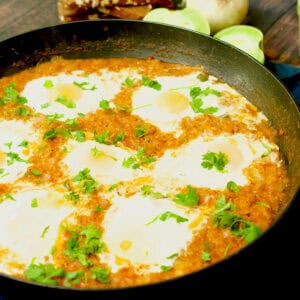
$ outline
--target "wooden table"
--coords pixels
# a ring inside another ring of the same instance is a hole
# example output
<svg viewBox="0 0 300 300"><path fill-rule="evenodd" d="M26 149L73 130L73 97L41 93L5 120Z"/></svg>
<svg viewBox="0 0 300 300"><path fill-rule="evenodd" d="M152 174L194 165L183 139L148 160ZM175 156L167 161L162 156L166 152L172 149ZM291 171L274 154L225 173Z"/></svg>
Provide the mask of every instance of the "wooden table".
<svg viewBox="0 0 300 300"><path fill-rule="evenodd" d="M260 28L264 33L264 48L267 59L274 61L287 63L300 66L300 60L298 48L298 19L296 9L296 4L297 0L249 0L249 11L245 23ZM0 0L0 41L21 33L27 31L38 28L53 25L60 23L57 12L57 0Z"/></svg>

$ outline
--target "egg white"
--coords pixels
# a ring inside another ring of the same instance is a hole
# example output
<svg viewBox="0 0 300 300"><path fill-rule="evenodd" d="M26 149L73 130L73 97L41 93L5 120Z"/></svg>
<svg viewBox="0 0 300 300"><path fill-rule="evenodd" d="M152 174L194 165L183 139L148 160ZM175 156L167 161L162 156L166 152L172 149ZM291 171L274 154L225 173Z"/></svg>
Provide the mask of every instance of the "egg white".
<svg viewBox="0 0 300 300"><path fill-rule="evenodd" d="M45 114L59 114L63 115L59 120L64 120L68 118L74 118L78 116L78 113L86 113L96 111L99 107L99 102L104 99L104 100L111 101L116 94L121 91L122 82L128 73L124 72L118 73L105 70L99 75L94 73L84 76L81 71L75 71L70 74L61 73L55 76L51 76L41 77L28 82L21 94L22 96L27 98L28 102L27 105L31 106L36 111ZM57 98L63 96L73 102L76 107L70 108L63 104L56 101ZM53 86L49 87L45 87L44 85L47 80L51 82ZM75 83L84 84L83 88L77 86Z"/></svg>
<svg viewBox="0 0 300 300"><path fill-rule="evenodd" d="M32 128L31 124L27 122L13 120L5 121L0 121L0 171L0 183L11 183L13 182L24 174L30 165L29 158L35 143L39 140L39 134ZM9 152L10 154L14 153L18 155L23 161L11 160L11 157L9 157ZM20 145L24 140L28 142L28 146L26 149Z"/></svg>
<svg viewBox="0 0 300 300"><path fill-rule="evenodd" d="M161 266L173 266L176 256L171 257L174 253L181 254L186 250L190 242L193 238L193 232L200 229L207 220L204 216L201 221L197 222L196 226L192 225L193 221L199 217L201 213L201 209L199 207L191 209L177 204L173 201L169 199L153 199L137 194L128 198L122 197L115 197L112 204L106 213L102 225L104 227L102 238L107 247L106 252L100 254L100 260L110 266L112 272L116 272L121 269L130 265L134 267L135 271L139 273L152 272L162 272ZM154 221L154 219L166 212L171 212L188 220L179 224L174 218L169 218L164 221L158 219Z"/></svg>
<svg viewBox="0 0 300 300"><path fill-rule="evenodd" d="M36 188L32 187L20 191L11 195L15 200L8 199L0 203L0 226L1 230L0 237L0 249L9 249L8 255L4 259L0 259L0 266L2 271L10 273L12 267L11 262L28 265L34 257L36 262L41 262L45 263L45 257L48 257L47 262L51 262L50 250L56 239L60 222L75 209L68 203L63 194L48 187L42 188ZM32 208L32 199L36 199L37 207Z"/></svg>
<svg viewBox="0 0 300 300"><path fill-rule="evenodd" d="M82 143L74 141L70 141L65 145L69 152L62 162L64 166L66 176L72 177L76 176L80 171L86 168L90 169L91 176L98 182L102 184L114 184L120 181L126 181L131 180L142 175L142 170L134 170L131 168L126 168L122 166L123 160L134 154L132 151L127 150L111 145L100 144L94 141L86 141ZM99 155L95 155L95 151L99 153Z"/></svg>
<svg viewBox="0 0 300 300"><path fill-rule="evenodd" d="M153 176L156 185L170 188L191 185L197 187L205 187L213 189L224 189L229 181L233 181L240 186L246 185L248 180L242 171L251 165L253 161L261 158L266 152L266 148L262 145L267 143L272 148L277 149L276 145L271 144L264 139L260 141L241 134L236 134L231 136L222 135L210 138L200 137L175 150L167 150L161 158L157 162L154 167ZM203 155L208 152L212 152L216 153L223 152L227 157L229 162L225 167L223 172L217 171L215 167L210 170L201 166L203 159ZM277 154L272 159L278 159Z"/></svg>

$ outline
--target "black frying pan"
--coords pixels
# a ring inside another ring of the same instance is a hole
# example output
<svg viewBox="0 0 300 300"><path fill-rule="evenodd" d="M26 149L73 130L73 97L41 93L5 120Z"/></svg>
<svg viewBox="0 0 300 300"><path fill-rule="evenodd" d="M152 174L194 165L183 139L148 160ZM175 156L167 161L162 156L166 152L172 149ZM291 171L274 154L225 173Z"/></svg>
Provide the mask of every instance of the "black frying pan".
<svg viewBox="0 0 300 300"><path fill-rule="evenodd" d="M265 68L249 56L226 44L204 35L174 27L137 21L111 20L77 22L55 26L23 34L0 43L0 76L5 76L49 59L54 56L59 55L69 58L114 57L131 57L144 58L151 56L165 61L192 65L201 64L213 75L232 85L241 93L262 110L271 121L275 128L284 130L284 134L279 141L285 159L291 184L288 191L289 203L283 210L275 225L260 238L241 252L218 264L198 272L173 280L156 284L124 289L100 290L80 290L41 286L0 275L0 294L35 296L39 295L41 299L59 296L63 299L90 298L107 299L134 296L162 298L165 292L168 299L182 292L188 297L207 295L235 298L238 287L243 291L239 296L261 295L258 290L264 291L270 296L280 289L286 293L291 292L293 285L285 285L281 279L293 280L291 272L298 272L296 265L299 261L300 250L296 245L296 240L299 235L297 217L299 206L296 196L300 183L300 162L299 158L300 140L300 114L291 96L281 83Z"/></svg>

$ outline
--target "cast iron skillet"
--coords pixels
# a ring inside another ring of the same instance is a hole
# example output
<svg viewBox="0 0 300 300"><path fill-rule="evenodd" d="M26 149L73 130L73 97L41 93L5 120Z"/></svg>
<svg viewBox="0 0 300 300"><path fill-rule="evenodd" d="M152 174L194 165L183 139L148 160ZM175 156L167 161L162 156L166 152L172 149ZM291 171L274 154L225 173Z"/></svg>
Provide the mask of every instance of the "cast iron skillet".
<svg viewBox="0 0 300 300"><path fill-rule="evenodd" d="M299 158L300 140L300 114L291 96L281 83L263 66L247 55L226 44L207 36L175 27L138 21L112 20L101 20L70 23L42 29L17 36L0 43L0 76L5 76L49 59L54 56L59 55L69 58L114 57L131 57L144 58L151 56L169 62L181 63L190 65L201 64L213 75L232 85L265 113L275 128L283 130L284 134L279 142L285 158L290 179L289 194L289 204L283 210L275 225L251 245L225 261L203 270L177 279L155 284L123 289L99 290L70 290L63 288L51 288L17 280L4 275L0 275L0 293L10 295L23 293L43 298L59 296L63 299L88 298L116 298L132 296L148 297L153 296L161 298L164 292L168 293L168 298L181 292L191 295L197 293L199 297L205 293L211 296L234 296L236 288L241 288L247 296L261 288L270 294L283 286L282 277L292 280L287 273L290 266L296 265L297 251L293 236L297 225L296 216L299 206L296 202L296 195L299 188L300 176L300 162ZM272 281L269 287L267 281Z"/></svg>

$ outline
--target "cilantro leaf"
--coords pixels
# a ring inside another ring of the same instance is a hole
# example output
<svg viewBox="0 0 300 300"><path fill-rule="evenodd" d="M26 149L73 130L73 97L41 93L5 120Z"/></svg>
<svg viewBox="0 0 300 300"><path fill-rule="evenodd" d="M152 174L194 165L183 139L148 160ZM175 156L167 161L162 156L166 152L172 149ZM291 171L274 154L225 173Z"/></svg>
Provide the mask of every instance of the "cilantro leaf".
<svg viewBox="0 0 300 300"><path fill-rule="evenodd" d="M99 107L105 110L108 110L110 107L110 102L104 99L102 99L99 103Z"/></svg>
<svg viewBox="0 0 300 300"><path fill-rule="evenodd" d="M160 267L161 271L166 272L170 270L171 268L172 270L172 266L168 266L162 265Z"/></svg>
<svg viewBox="0 0 300 300"><path fill-rule="evenodd" d="M135 129L135 135L140 138L144 137L148 132L148 129L147 128L140 125L138 125Z"/></svg>
<svg viewBox="0 0 300 300"><path fill-rule="evenodd" d="M207 262L211 261L211 254L207 251L203 251L201 255L201 257L202 261Z"/></svg>
<svg viewBox="0 0 300 300"><path fill-rule="evenodd" d="M78 184L80 187L82 192L85 193L89 194L93 192L94 192L98 185L98 184L93 178L90 174L90 169L86 168L82 170L76 175L76 176L72 178L72 181L78 183Z"/></svg>
<svg viewBox="0 0 300 300"><path fill-rule="evenodd" d="M146 225L150 225L154 223L155 221L159 220L164 222L169 219L173 219L172 218L176 220L176 222L180 224L180 223L187 222L188 220L188 219L181 216L177 214L173 213L169 211L167 211L157 216L153 219L147 223L146 224Z"/></svg>
<svg viewBox="0 0 300 300"><path fill-rule="evenodd" d="M103 283L105 284L110 282L109 275L110 275L110 271L109 269L101 268L92 268L92 278L101 283Z"/></svg>
<svg viewBox="0 0 300 300"><path fill-rule="evenodd" d="M101 134L96 134L98 133L94 132L94 140L99 143L102 144L109 144L111 143L107 140L110 138L110 135L108 131L105 131Z"/></svg>
<svg viewBox="0 0 300 300"><path fill-rule="evenodd" d="M201 165L202 167L207 169L210 170L214 167L220 172L224 172L225 171L224 169L226 165L228 162L228 158L226 154L221 152L216 153L214 152L208 152L202 156L202 161Z"/></svg>
<svg viewBox="0 0 300 300"><path fill-rule="evenodd" d="M93 225L88 225L78 231L74 230L67 230L72 234L67 244L67 249L63 252L69 257L71 261L77 260L86 267L92 266L92 262L88 260L88 256L92 254L96 254L100 253L105 249L105 245L100 239L102 232Z"/></svg>
<svg viewBox="0 0 300 300"><path fill-rule="evenodd" d="M21 162L28 163L28 160L23 159L18 155L20 154L12 152L9 152L5 153L8 158L10 159L8 160L7 161L7 165L11 165L15 163L13 162Z"/></svg>
<svg viewBox="0 0 300 300"><path fill-rule="evenodd" d="M26 277L30 280L34 282L50 285L57 285L58 283L57 279L64 276L66 274L65 273L64 269L60 268L56 268L51 264L38 264L32 263L25 269L24 273Z"/></svg>
<svg viewBox="0 0 300 300"><path fill-rule="evenodd" d="M158 81L150 79L150 78L143 76L142 75L142 80L141 84L144 86L146 86L150 88L152 88L158 91L160 91L162 88L161 84Z"/></svg>
<svg viewBox="0 0 300 300"><path fill-rule="evenodd" d="M76 106L75 102L72 101L72 100L65 98L67 97L62 96L57 98L56 98L55 102L57 102L61 104L70 109L76 108Z"/></svg>
<svg viewBox="0 0 300 300"><path fill-rule="evenodd" d="M239 188L237 184L233 181L229 181L227 184L227 188L228 190L236 193L239 192Z"/></svg>
<svg viewBox="0 0 300 300"><path fill-rule="evenodd" d="M180 193L182 194L176 194L174 200L177 203L186 206L190 206L190 207L198 205L199 199L197 191L191 186L189 184L187 187L188 191L186 194Z"/></svg>
<svg viewBox="0 0 300 300"><path fill-rule="evenodd" d="M52 80L47 79L46 81L45 79L43 86L48 89L53 87L54 85Z"/></svg>
<svg viewBox="0 0 300 300"><path fill-rule="evenodd" d="M76 141L80 142L84 142L85 140L85 132L82 130L76 130L74 133L74 137Z"/></svg>
<svg viewBox="0 0 300 300"><path fill-rule="evenodd" d="M91 84L88 82L80 82L82 83L75 81L73 81L73 83L76 87L77 86L83 90L88 90L92 91L97 89L98 88L94 85L91 87L87 87Z"/></svg>
<svg viewBox="0 0 300 300"><path fill-rule="evenodd" d="M142 165L149 164L155 161L156 160L154 157L150 156L146 156L145 152L143 147L140 147L134 156L130 156L124 159L122 163L122 166L126 168L138 169Z"/></svg>
<svg viewBox="0 0 300 300"><path fill-rule="evenodd" d="M135 85L134 81L130 78L128 77L122 82L122 86L123 85L131 87L134 87Z"/></svg>

